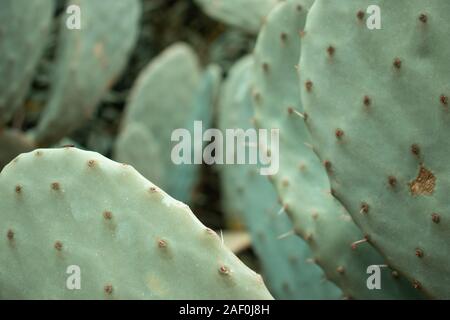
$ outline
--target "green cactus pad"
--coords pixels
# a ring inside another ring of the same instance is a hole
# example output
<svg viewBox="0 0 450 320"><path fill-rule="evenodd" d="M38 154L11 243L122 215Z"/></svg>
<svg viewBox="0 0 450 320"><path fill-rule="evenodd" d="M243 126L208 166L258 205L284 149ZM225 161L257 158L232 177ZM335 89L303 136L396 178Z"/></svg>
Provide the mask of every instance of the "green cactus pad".
<svg viewBox="0 0 450 320"><path fill-rule="evenodd" d="M313 138L313 145L320 158L328 164L330 181L336 196L348 210L369 240L385 256L388 263L408 277L415 288L435 298L449 298L450 270L449 266L450 246L449 201L450 147L448 136L450 132L448 98L450 94L449 69L450 47L448 43L450 2L444 0L422 1L364 1L339 3L318 0L311 11L305 30L300 68L303 103L308 114L307 124ZM365 11L371 5L377 5L381 11L381 29L369 30L365 21L374 19L373 13Z"/></svg>
<svg viewBox="0 0 450 320"><path fill-rule="evenodd" d="M0 169L2 168L18 155L18 154L31 151L35 148L32 142L24 135L19 131L13 129L9 129L0 132Z"/></svg>
<svg viewBox="0 0 450 320"><path fill-rule="evenodd" d="M115 150L116 154L115 158L119 161L131 164L144 176L158 182L163 181L164 171L164 162L158 161L150 161L153 159L158 159L161 154L159 147L158 141L141 123L130 123L121 133L116 142L116 146Z"/></svg>
<svg viewBox="0 0 450 320"><path fill-rule="evenodd" d="M52 19L54 5L53 1L45 0L37 0L33 1L25 0L2 0L0 4L0 91L0 126L9 121L13 113L22 103L28 90L35 69L47 43L47 38Z"/></svg>
<svg viewBox="0 0 450 320"><path fill-rule="evenodd" d="M38 144L47 146L57 142L66 135L80 126L94 114L102 98L119 76L127 61L137 39L141 8L139 0L71 0L68 5L79 5L81 12L81 29L67 29L66 24L67 15L62 20L58 43L59 45L51 95L39 125L33 134Z"/></svg>
<svg viewBox="0 0 450 320"><path fill-rule="evenodd" d="M190 191L197 180L198 165L192 164L175 165L171 158L172 150L176 143L171 141L172 134L175 129L184 128L191 132L195 120L203 121L204 131L211 125L213 107L221 79L220 70L214 66L209 67L206 71L202 72L196 54L189 46L179 43L168 48L145 69L136 82L128 104L122 130L115 148L115 160L132 164L146 177L159 185L177 200L187 202L191 199ZM137 137L136 129L129 128L138 124L142 129ZM145 135L148 142L154 142L144 147L141 142ZM140 150L149 148L153 150ZM130 130L134 131L133 135ZM147 131L146 135L143 130Z"/></svg>
<svg viewBox="0 0 450 320"><path fill-rule="evenodd" d="M0 263L0 298L11 299L268 299L272 298L262 282L261 277L248 268L225 247L216 233L202 225L186 205L175 200L142 176L133 167L114 162L96 153L84 151L74 148L40 149L19 156L3 169L0 175L1 220ZM79 267L82 287L78 290L67 286L72 266Z"/></svg>
<svg viewBox="0 0 450 320"><path fill-rule="evenodd" d="M198 5L210 16L223 22L242 29L251 33L257 33L263 23L266 16L279 0L195 0Z"/></svg>
<svg viewBox="0 0 450 320"><path fill-rule="evenodd" d="M224 193L224 203L226 212L240 217L248 227L251 234L253 246L262 264L264 278L275 299L338 299L341 294L340 290L333 284L325 280L322 270L309 260L313 256L305 242L298 237L289 235L293 227L285 214L279 214L280 206L275 190L267 178L260 175L257 165L223 165L219 167L222 178L222 189ZM237 128L246 130L253 127L251 121L253 115L251 89L253 66L253 57L246 57L239 60L230 71L228 78L221 92L219 116L219 127L223 130Z"/></svg>
<svg viewBox="0 0 450 320"><path fill-rule="evenodd" d="M272 178L287 212L294 224L295 231L308 241L314 255L314 261L323 268L328 278L338 285L343 291L346 297L362 299L380 299L415 298L419 296L406 281L394 278L389 269L382 269L382 290L369 290L367 286L367 268L371 265L385 265L385 260L369 243L362 243L352 250L352 244L364 239L364 235L354 223L344 208L332 196L325 169L310 147L308 133L304 124L296 64L299 58L301 42L299 36L304 26L306 14L311 1L293 0L280 5L272 11L265 26L261 31L255 51L255 86L253 92L256 122L258 127L269 128L280 128L280 172Z"/></svg>

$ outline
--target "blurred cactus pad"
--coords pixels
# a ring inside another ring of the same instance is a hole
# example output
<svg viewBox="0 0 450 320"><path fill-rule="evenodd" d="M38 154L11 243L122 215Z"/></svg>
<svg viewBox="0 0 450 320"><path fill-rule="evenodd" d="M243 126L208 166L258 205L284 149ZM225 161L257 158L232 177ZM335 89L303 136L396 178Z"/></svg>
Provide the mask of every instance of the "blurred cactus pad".
<svg viewBox="0 0 450 320"><path fill-rule="evenodd" d="M176 300L181 299L260 300L284 299L297 300L383 299L396 300L450 299L450 142L450 89L449 0L341 0L0 0L0 299Z"/></svg>

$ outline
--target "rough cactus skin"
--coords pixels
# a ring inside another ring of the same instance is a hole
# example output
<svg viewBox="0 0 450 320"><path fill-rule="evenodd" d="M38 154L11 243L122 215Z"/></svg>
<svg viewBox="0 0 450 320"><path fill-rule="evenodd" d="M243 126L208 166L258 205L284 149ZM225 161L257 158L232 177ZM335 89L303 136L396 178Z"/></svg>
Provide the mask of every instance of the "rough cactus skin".
<svg viewBox="0 0 450 320"><path fill-rule="evenodd" d="M265 17L279 0L195 0L198 5L210 16L223 22L242 29L248 32L256 34L264 22Z"/></svg>
<svg viewBox="0 0 450 320"><path fill-rule="evenodd" d="M30 1L26 0L2 0L0 4L0 32L1 36L0 47L0 126L9 121L14 111L20 106L24 99L33 76L34 71L45 47L54 7L53 1L43 0Z"/></svg>
<svg viewBox="0 0 450 320"><path fill-rule="evenodd" d="M134 86L127 108L122 131L115 146L115 160L132 164L145 176L159 185L176 199L187 202L190 200L190 191L197 180L198 166L193 164L175 165L171 159L172 148L177 143L171 141L172 132L176 129L181 128L192 129L195 120L203 121L204 130L208 129L212 120L212 111L221 78L220 71L217 67L212 66L202 73L196 54L189 46L179 43L169 48L153 61L149 65L142 73Z"/></svg>
<svg viewBox="0 0 450 320"><path fill-rule="evenodd" d="M257 165L224 165L219 167L222 179L222 189L224 193L224 200L225 210L241 217L251 233L253 246L262 264L264 277L269 289L276 299L339 299L341 292L334 284L323 280L324 275L320 268L308 260L312 255L306 243L298 237L279 237L292 230L292 226L287 216L277 214L280 208L275 190L267 178L259 174ZM253 66L253 57L245 57L236 63L230 71L228 78L221 91L219 115L219 126L223 131L227 128L241 128L245 130L252 128L251 119L253 115L251 92L251 85Z"/></svg>
<svg viewBox="0 0 450 320"><path fill-rule="evenodd" d="M93 115L101 99L108 89L112 86L126 64L130 53L137 39L141 7L139 0L72 0L67 5L78 5L81 9L81 30L71 30L66 27L66 19L62 19L62 23L59 37L59 46L51 96L41 120L34 134L37 144L43 146L47 146L57 142L66 135L80 126Z"/></svg>
<svg viewBox="0 0 450 320"><path fill-rule="evenodd" d="M327 277L341 288L347 298L372 299L416 298L421 296L413 290L406 281L394 278L388 268L382 271L382 290L369 290L366 285L368 275L366 271L368 266L386 264L384 259L369 243L362 243L352 250L352 243L364 238L363 234L354 223L344 208L332 197L325 169L308 144L310 139L302 118L303 112L298 85L298 76L295 68L300 51L300 39L298 31L303 29L307 10L312 1L287 1L277 6L271 13L258 38L255 53L255 80L253 96L257 126L265 128L280 128L280 172L271 178L292 221L296 232L309 243L316 263L323 268Z"/></svg>
<svg viewBox="0 0 450 320"><path fill-rule="evenodd" d="M380 250L390 264L409 278L412 286L434 298L450 298L449 284L450 280L449 258L450 254L449 201L448 192L450 188L449 139L449 113L448 98L450 91L448 71L450 52L448 44L450 3L444 0L424 1L412 0L406 5L401 1L365 1L340 3L318 0L312 9L306 26L300 66L303 103L308 114L307 125L313 137L314 148L322 160L330 164L329 177L336 196L348 210L372 244ZM373 4L380 6L382 19L382 30L372 30L365 27L367 15L357 14Z"/></svg>
<svg viewBox="0 0 450 320"><path fill-rule="evenodd" d="M270 295L259 276L248 268L222 244L218 235L201 224L186 205L175 200L142 176L130 166L114 162L98 154L73 148L41 149L19 156L2 170L0 177L1 219L0 268L0 298L11 299L271 299ZM70 290L66 289L67 269L71 264L81 267L81 290Z"/></svg>

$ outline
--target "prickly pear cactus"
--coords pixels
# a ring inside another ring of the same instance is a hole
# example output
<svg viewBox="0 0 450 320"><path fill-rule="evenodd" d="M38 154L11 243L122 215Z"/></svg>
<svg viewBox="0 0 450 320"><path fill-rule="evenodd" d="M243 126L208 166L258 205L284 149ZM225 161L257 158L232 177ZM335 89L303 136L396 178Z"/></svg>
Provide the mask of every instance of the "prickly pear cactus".
<svg viewBox="0 0 450 320"><path fill-rule="evenodd" d="M251 234L253 246L262 264L264 278L275 299L339 299L341 292L335 285L325 280L323 273L315 264L310 262L312 255L307 245L302 239L290 235L291 224L287 216L278 214L280 208L275 190L266 177L260 175L257 165L223 165L219 166L222 179L222 189L224 193L224 204L227 212L233 212L243 218ZM246 57L239 60L231 70L228 78L221 92L219 119L221 129L240 128L245 130L252 128L251 119L253 115L251 95L251 85L253 66L253 57Z"/></svg>
<svg viewBox="0 0 450 320"><path fill-rule="evenodd" d="M0 126L9 121L13 113L21 104L26 95L36 67L45 47L49 29L51 24L54 6L53 1L43 0L30 1L24 0L2 0L0 4L0 75Z"/></svg>
<svg viewBox="0 0 450 320"><path fill-rule="evenodd" d="M413 0L406 5L400 1L366 1L338 3L318 0L311 11L305 31L300 68L303 103L308 114L307 125L312 135L315 150L326 165L335 195L348 210L371 244L378 248L390 264L406 275L416 289L436 298L449 298L450 269L449 200L448 196L450 167L449 160L449 105L450 87L448 72L450 49L447 41L450 30L448 19L450 3L444 0L425 1ZM381 16L381 30L366 27L376 25L378 10Z"/></svg>
<svg viewBox="0 0 450 320"><path fill-rule="evenodd" d="M387 269L382 270L382 290L370 290L367 285L367 268L372 265L385 265L385 260L372 246L364 241L364 235L354 223L344 208L332 197L325 169L309 146L310 140L303 119L305 117L300 100L300 91L298 87L298 77L295 66L298 61L300 50L300 38L297 33L303 29L306 15L311 1L292 0L279 5L269 15L267 23L260 33L255 51L255 80L253 96L257 126L265 128L280 128L280 169L277 175L271 176L284 206L285 212L291 217L296 232L308 242L313 252L313 259L325 272L328 278L338 285L348 298L375 299L415 298L419 296L406 281L396 278L398 274Z"/></svg>
<svg viewBox="0 0 450 320"><path fill-rule="evenodd" d="M197 179L198 165L193 164L174 164L171 157L173 148L177 143L171 141L173 131L182 127L190 132L192 140L194 139L193 128L195 119L203 122L203 130L208 129L212 120L212 112L221 77L220 70L213 66L202 72L196 55L190 47L184 44L175 44L150 63L140 76L135 85L127 108L122 130L115 148L115 159L132 164L146 177L158 184L172 196L181 201L189 202L190 198L190 192ZM137 124L142 128L138 134L137 129L133 128Z"/></svg>
<svg viewBox="0 0 450 320"><path fill-rule="evenodd" d="M88 120L94 113L101 99L105 93L114 83L127 63L130 53L137 39L141 8L139 0L71 0L68 5L78 5L81 11L81 29L68 29L66 25L67 16L63 16L58 43L58 53L53 82L52 92L44 113L34 135L38 145L52 145Z"/></svg>
<svg viewBox="0 0 450 320"><path fill-rule="evenodd" d="M146 127L139 123L130 123L121 133L116 142L116 159L122 162L129 163L136 167L144 176L148 177L154 181L160 182L163 181L164 171L164 163L160 161L149 161L152 159L157 159L160 157L161 153L158 140Z"/></svg>
<svg viewBox="0 0 450 320"><path fill-rule="evenodd" d="M184 128L190 132L192 140L191 149L191 154L194 154L199 148L200 144L196 145L200 138L195 136L195 123L202 123L203 130L207 130L212 124L222 81L222 69L216 65L210 65L203 71L199 85L195 94L193 103L192 114L188 114L186 119ZM194 189L199 179L199 165L183 165L176 165L169 177L169 189L174 196L181 201L187 202L191 200L191 196L189 191Z"/></svg>
<svg viewBox="0 0 450 320"><path fill-rule="evenodd" d="M175 200L142 176L130 166L114 162L96 153L70 148L56 149L39 149L27 154L22 154L4 168L0 175L1 220L0 263L0 298L15 299L265 299L271 298L259 275L250 270L227 249L222 244L218 235L201 224L186 205ZM78 282L72 277L75 271L80 277L79 290L72 288Z"/></svg>
<svg viewBox="0 0 450 320"><path fill-rule="evenodd" d="M195 0L198 5L210 16L223 22L252 33L257 33L263 23L266 16L279 0Z"/></svg>

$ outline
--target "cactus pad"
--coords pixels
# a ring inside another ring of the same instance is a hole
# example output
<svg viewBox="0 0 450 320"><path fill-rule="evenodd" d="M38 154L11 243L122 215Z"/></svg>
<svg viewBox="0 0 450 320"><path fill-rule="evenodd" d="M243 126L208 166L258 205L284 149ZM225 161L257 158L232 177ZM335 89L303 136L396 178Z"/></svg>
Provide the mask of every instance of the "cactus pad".
<svg viewBox="0 0 450 320"><path fill-rule="evenodd" d="M47 146L57 142L66 135L76 129L95 114L96 109L105 93L110 89L126 65L127 61L137 39L140 13L140 2L136 0L72 0L68 5L79 5L81 12L81 29L67 29L66 24L66 19L62 19L62 24L59 36L59 43L51 96L34 135L38 145Z"/></svg>
<svg viewBox="0 0 450 320"><path fill-rule="evenodd" d="M407 3L397 1L365 1L340 3L318 0L312 9L305 30L301 61L301 77L302 97L308 116L307 124L313 138L313 145L321 159L328 164L331 184L336 196L348 210L371 243L380 250L390 264L409 278L412 286L432 297L450 299L448 285L450 278L449 257L450 253L449 214L450 165L448 160L450 147L448 136L450 132L448 100L450 86L448 73L450 50L447 39L450 32L448 17L450 2L443 0L424 1L414 0ZM372 19L365 11L371 5L379 5L381 16L381 29L370 30L366 25L366 19Z"/></svg>
<svg viewBox="0 0 450 320"><path fill-rule="evenodd" d="M217 234L201 224L186 205L173 199L142 176L130 166L114 162L96 153L84 151L74 148L40 149L19 156L3 169L0 175L0 194L2 207L0 218L2 222L0 248L0 297L11 299L238 299L271 299L259 275L250 270L227 249L222 244ZM69 290L67 286L68 272L75 265L81 272L81 289Z"/></svg>
<svg viewBox="0 0 450 320"><path fill-rule="evenodd" d="M383 290L369 290L366 285L367 269L370 265L382 265L386 262L377 251L367 243L362 243L353 250L352 244L365 238L354 223L347 212L332 195L325 169L309 146L310 140L303 119L303 110L300 100L300 91L298 87L298 77L295 66L298 62L301 44L299 33L303 28L308 7L311 2L292 0L279 5L269 15L267 24L260 33L255 51L255 84L253 92L256 122L258 127L271 128L280 128L280 172L272 178L286 211L293 221L295 230L308 242L314 255L314 261L323 268L328 278L337 284L343 291L346 297L365 299L388 299L418 297L405 281L393 278L389 269L383 270Z"/></svg>
<svg viewBox="0 0 450 320"><path fill-rule="evenodd" d="M2 0L0 4L0 106L0 126L9 121L14 111L19 107L26 95L36 67L47 43L47 38L52 19L53 11L53 1L43 0L27 1L29 0Z"/></svg>

